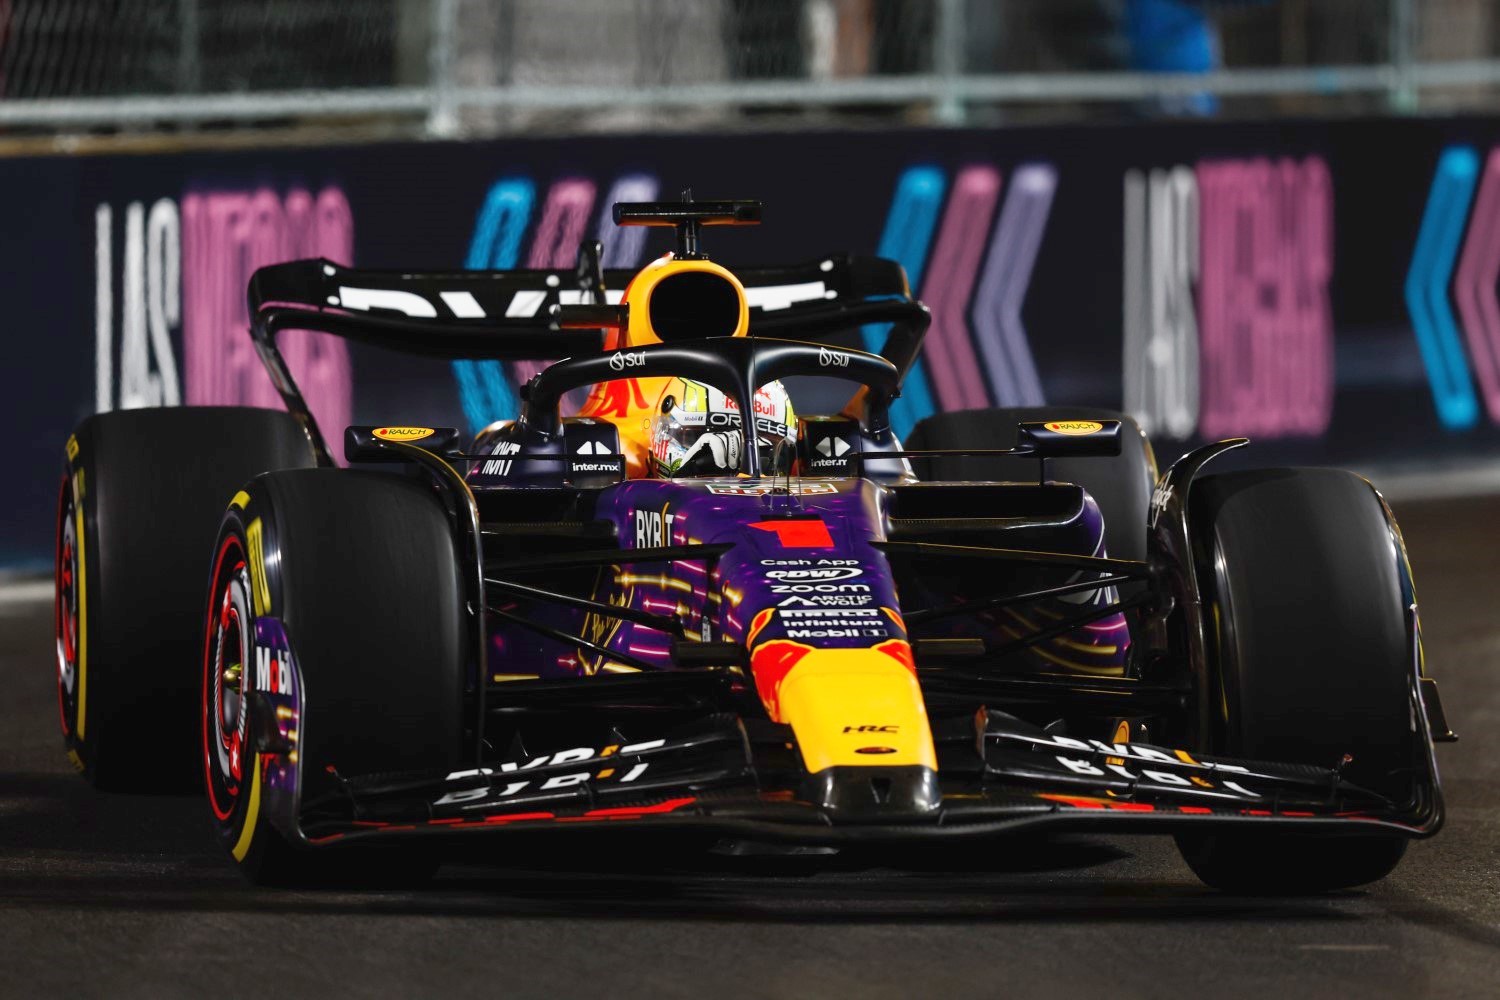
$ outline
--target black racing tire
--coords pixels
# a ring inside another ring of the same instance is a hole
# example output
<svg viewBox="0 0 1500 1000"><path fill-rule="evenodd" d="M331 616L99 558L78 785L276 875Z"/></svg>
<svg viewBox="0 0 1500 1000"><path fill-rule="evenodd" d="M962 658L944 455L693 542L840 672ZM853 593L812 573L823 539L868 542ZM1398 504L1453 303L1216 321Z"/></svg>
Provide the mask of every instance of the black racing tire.
<svg viewBox="0 0 1500 1000"><path fill-rule="evenodd" d="M936 414L920 420L904 443L908 449L1005 449L1016 445L1018 423L1029 421L1076 420L1121 420L1121 448L1119 457L1049 459L1048 478L1080 485L1096 500L1105 521L1108 553L1115 558L1144 560L1151 495L1158 477L1155 457L1147 438L1133 419L1116 411L1085 407L1042 406L961 410ZM1039 466L1034 458L957 456L911 460L920 479L927 481L1002 481L1035 482Z"/></svg>
<svg viewBox="0 0 1500 1000"><path fill-rule="evenodd" d="M1408 840L1399 836L1322 837L1292 834L1186 833L1177 836L1178 850L1192 871L1206 886L1237 895L1276 896L1307 895L1351 888L1377 881L1393 871L1405 855Z"/></svg>
<svg viewBox="0 0 1500 1000"><path fill-rule="evenodd" d="M270 473L248 483L243 501L225 512L216 547L202 643L201 741L198 753L215 830L244 875L259 885L385 884L417 880L436 868L432 856L397 848L308 845L297 833L297 817L282 813L271 799L272 775L296 763L302 804L337 793L341 780L376 774L452 771L460 761L463 726L461 715L470 650L459 557L448 516L432 488L419 480L382 472L315 469ZM262 741L279 726L268 709L277 682L236 666L269 657L269 651L239 624L248 616L278 620L290 647L298 710L283 746L272 748Z"/></svg>
<svg viewBox="0 0 1500 1000"><path fill-rule="evenodd" d="M110 412L84 419L68 442L58 505L55 622L60 720L67 751L76 768L99 789L123 791L169 791L196 788L198 772L187 764L194 759L204 563L225 503L246 480L266 470L311 466L315 461L307 435L290 414L274 410L228 407L174 407Z"/></svg>
<svg viewBox="0 0 1500 1000"><path fill-rule="evenodd" d="M1374 487L1354 474L1334 469L1272 469L1207 476L1193 485L1189 517L1197 551L1199 586L1216 627L1210 654L1215 689L1206 693L1217 719L1208 750L1230 757L1331 767L1350 754L1343 776L1401 802L1409 796L1426 749L1413 712L1414 656L1407 609L1413 598L1410 572L1398 529ZM1235 832L1180 835L1177 842L1187 863L1206 884L1229 891L1265 894L1320 892L1364 884L1385 877L1402 858L1408 839L1386 834L1315 836Z"/></svg>

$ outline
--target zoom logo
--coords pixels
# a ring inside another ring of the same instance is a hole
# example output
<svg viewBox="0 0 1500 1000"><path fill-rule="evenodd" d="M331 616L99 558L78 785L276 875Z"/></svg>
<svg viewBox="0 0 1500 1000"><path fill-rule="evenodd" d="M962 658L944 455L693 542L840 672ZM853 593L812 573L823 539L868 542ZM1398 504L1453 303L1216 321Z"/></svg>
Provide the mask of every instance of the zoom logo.
<svg viewBox="0 0 1500 1000"><path fill-rule="evenodd" d="M846 354L829 350L822 348L819 352L819 364L823 367L847 367L850 362L850 357Z"/></svg>
<svg viewBox="0 0 1500 1000"><path fill-rule="evenodd" d="M615 371L622 371L628 368L638 367L644 364L646 359L643 352L617 352L609 358L609 367Z"/></svg>
<svg viewBox="0 0 1500 1000"><path fill-rule="evenodd" d="M771 586L771 592L776 595L813 593L818 594L847 594L851 593L866 594L871 593L871 588L868 584L858 583L776 583Z"/></svg>

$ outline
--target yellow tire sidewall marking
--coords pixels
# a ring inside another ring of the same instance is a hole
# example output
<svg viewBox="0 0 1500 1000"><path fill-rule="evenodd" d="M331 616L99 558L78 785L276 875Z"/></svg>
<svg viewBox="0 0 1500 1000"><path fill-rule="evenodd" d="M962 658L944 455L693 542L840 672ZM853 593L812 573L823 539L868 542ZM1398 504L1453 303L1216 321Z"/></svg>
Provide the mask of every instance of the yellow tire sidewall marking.
<svg viewBox="0 0 1500 1000"><path fill-rule="evenodd" d="M231 852L236 862L243 862L249 851L258 819L261 789L261 765L260 756L257 752L252 758L252 776L245 816L239 837Z"/></svg>
<svg viewBox="0 0 1500 1000"><path fill-rule="evenodd" d="M269 613L270 602L263 555L263 526L261 518L254 518L245 530L252 587L254 610L257 617L264 616Z"/></svg>

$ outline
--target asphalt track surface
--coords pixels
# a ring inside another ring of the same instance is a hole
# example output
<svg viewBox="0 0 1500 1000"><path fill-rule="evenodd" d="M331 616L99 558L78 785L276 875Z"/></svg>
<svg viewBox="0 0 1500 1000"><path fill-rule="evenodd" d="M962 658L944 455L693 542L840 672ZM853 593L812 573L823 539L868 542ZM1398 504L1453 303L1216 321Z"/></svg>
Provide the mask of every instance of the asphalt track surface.
<svg viewBox="0 0 1500 1000"><path fill-rule="evenodd" d="M1500 497L1397 505L1415 566L1428 656L1461 743L1439 748L1448 807L1448 827L1433 840L1414 845L1396 874L1372 887L1312 899L1234 898L1201 888L1166 839L1074 837L1046 842L1014 841L918 856L843 858L804 868L692 857L663 862L600 850L569 859L512 856L498 843L492 864L451 864L421 890L289 892L257 889L241 882L212 838L200 798L107 796L91 792L66 764L55 728L49 601L0 600L0 996L237 996L774 997L1184 997L1500 997L1500 629L1494 573L1500 558Z"/></svg>

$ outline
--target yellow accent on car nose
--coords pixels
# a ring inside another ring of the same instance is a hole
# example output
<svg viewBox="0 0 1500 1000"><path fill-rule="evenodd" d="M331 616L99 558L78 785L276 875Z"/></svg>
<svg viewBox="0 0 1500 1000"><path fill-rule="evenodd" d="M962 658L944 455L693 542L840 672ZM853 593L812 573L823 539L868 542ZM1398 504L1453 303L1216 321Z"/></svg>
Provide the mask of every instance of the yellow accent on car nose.
<svg viewBox="0 0 1500 1000"><path fill-rule="evenodd" d="M821 649L808 652L782 679L778 696L780 720L792 727L807 770L813 773L835 766L937 766L931 731L920 686L908 666L885 652L873 649Z"/></svg>

